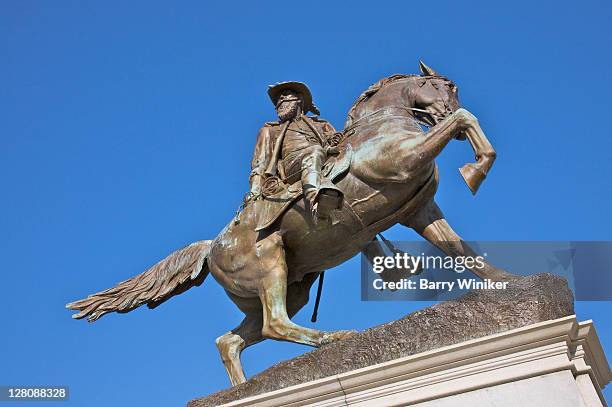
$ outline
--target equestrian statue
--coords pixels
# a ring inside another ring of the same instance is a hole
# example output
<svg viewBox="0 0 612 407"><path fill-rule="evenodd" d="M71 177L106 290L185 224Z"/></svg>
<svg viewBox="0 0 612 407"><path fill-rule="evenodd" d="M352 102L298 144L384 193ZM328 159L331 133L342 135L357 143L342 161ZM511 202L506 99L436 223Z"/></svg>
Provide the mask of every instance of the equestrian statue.
<svg viewBox="0 0 612 407"><path fill-rule="evenodd" d="M195 242L171 254L148 270L113 287L69 304L67 308L80 311L72 317L94 321L111 312L128 312L144 304L153 308L194 286L199 286L210 273L245 316L238 326L218 338L216 344L233 386L246 381L239 355L246 348L266 339L289 341L316 347L354 335L354 331L322 331L297 325L291 319L308 301L311 286L324 271L340 264L364 250L382 232L398 223L412 229L451 257L477 255L450 226L434 199L438 184L438 174L435 159L450 141L468 139L477 160L463 166L459 171L474 195L491 168L496 154L474 115L459 105L457 85L420 61L421 75L398 74L381 79L362 93L351 107L343 131L338 133L329 122L319 118L309 88L301 82L284 82L271 87L268 92L278 114L278 121L266 123L258 133L250 178L250 189L238 213L214 239ZM479 278L497 281L513 279L514 275L487 263L472 270Z"/></svg>

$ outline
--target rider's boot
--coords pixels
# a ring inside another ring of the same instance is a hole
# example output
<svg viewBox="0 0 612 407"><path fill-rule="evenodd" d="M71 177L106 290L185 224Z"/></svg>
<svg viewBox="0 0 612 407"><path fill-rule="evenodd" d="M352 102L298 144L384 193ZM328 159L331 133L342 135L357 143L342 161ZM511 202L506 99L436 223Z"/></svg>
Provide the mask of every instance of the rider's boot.
<svg viewBox="0 0 612 407"><path fill-rule="evenodd" d="M323 179L321 173L325 157L325 153L322 147L314 149L302 159L302 174L301 179L305 197L315 221L318 219L328 219L333 209L338 209L342 206L343 193L329 181Z"/></svg>

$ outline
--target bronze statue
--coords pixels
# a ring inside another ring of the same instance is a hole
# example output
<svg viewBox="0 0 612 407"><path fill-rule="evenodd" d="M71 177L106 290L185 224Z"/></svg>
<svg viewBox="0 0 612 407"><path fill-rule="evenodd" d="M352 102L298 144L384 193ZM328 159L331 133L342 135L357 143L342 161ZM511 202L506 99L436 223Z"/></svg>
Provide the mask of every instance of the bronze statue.
<svg viewBox="0 0 612 407"><path fill-rule="evenodd" d="M450 256L474 256L472 249L455 233L434 201L438 180L435 158L451 140L467 138L475 153L477 162L467 164L459 170L474 195L495 161L495 152L473 115L459 105L456 85L421 62L421 75L394 75L378 81L360 95L350 110L343 132L338 134L325 122L302 115L308 110L317 113L306 86L292 84L272 88L270 95L280 115L297 108L292 119L280 118L280 123L265 126L261 133L254 161L250 195L245 201L243 209L214 239L197 242L175 252L145 272L111 288L70 304L68 308L80 311L72 317L94 321L109 312L128 312L145 303L152 308L202 282L209 273L223 286L230 298L246 315L241 324L217 339L216 343L233 386L245 381L239 355L245 348L265 339L285 340L317 347L352 335L351 331L325 332L296 325L290 320L308 301L310 287L320 273L343 262L358 253L379 233L398 223L411 228ZM498 281L513 278L510 274L487 263L484 268L471 270L480 277ZM298 144L309 152L297 153ZM418 123L431 127L426 133ZM336 186L324 187L324 179ZM326 213L319 217L323 205ZM265 149L272 154L260 154Z"/></svg>

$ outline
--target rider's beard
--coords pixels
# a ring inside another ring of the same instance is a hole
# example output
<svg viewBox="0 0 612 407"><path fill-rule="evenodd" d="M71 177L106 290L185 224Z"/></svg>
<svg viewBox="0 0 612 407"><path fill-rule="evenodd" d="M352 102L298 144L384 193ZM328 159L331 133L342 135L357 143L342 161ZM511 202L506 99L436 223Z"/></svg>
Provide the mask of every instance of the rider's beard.
<svg viewBox="0 0 612 407"><path fill-rule="evenodd" d="M277 112L280 122L285 122L285 121L294 119L299 114L300 110L300 106L299 102L293 101L291 102L284 102L280 104L277 108Z"/></svg>

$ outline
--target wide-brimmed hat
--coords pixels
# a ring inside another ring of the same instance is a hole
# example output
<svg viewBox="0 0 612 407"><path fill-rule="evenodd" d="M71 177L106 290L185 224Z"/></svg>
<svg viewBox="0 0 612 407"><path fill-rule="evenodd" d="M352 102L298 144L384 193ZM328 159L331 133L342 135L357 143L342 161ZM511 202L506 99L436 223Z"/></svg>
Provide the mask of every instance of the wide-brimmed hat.
<svg viewBox="0 0 612 407"><path fill-rule="evenodd" d="M316 115L320 115L318 108L314 105L311 92L307 85L301 82L293 81L288 81L286 82L281 82L274 85L270 85L268 89L268 94L274 106L276 106L279 98L284 90L288 89L301 94L304 100L304 112L310 111Z"/></svg>

